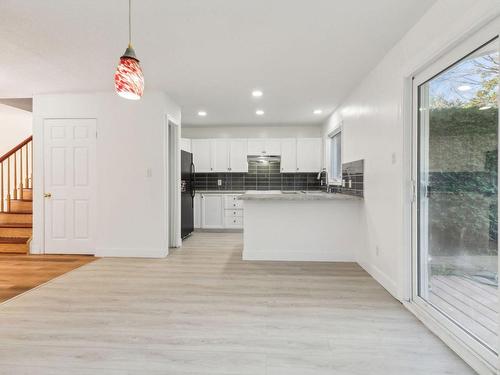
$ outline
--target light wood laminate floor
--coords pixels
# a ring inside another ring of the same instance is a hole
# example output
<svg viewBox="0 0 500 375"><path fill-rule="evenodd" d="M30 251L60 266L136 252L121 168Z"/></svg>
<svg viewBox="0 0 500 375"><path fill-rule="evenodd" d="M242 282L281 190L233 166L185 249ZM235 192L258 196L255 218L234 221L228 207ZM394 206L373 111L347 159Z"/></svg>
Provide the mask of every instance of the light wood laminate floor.
<svg viewBox="0 0 500 375"><path fill-rule="evenodd" d="M153 374L184 375L219 374L269 374L292 375L329 374L412 375L474 374L472 370L357 265L353 263L245 262L241 261L242 233L196 233L185 242L184 249L175 251L167 259L99 259L34 290L0 305L0 374Z"/></svg>

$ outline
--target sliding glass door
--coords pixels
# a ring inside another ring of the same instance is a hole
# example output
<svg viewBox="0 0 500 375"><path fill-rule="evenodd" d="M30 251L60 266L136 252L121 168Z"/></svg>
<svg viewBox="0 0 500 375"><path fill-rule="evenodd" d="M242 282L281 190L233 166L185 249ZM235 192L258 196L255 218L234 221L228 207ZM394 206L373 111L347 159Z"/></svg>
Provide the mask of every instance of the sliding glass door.
<svg viewBox="0 0 500 375"><path fill-rule="evenodd" d="M447 68L415 82L417 137L416 170L417 198L416 203L416 294L433 313L457 327L492 353L496 353L498 346L498 160L498 105L499 61L498 38L482 45Z"/></svg>

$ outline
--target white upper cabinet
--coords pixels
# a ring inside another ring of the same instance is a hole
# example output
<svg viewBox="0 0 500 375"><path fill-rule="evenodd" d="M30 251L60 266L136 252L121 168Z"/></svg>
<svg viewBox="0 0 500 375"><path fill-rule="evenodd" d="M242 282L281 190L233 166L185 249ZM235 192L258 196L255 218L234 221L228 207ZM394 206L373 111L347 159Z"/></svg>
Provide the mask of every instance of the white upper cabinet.
<svg viewBox="0 0 500 375"><path fill-rule="evenodd" d="M211 140L207 139L192 139L191 144L191 148L193 155L193 162L195 166L197 172L205 173L208 172L212 172L211 153Z"/></svg>
<svg viewBox="0 0 500 375"><path fill-rule="evenodd" d="M245 139L233 139L229 141L229 172L248 172L248 164L247 160L248 150L248 141Z"/></svg>
<svg viewBox="0 0 500 375"><path fill-rule="evenodd" d="M321 138L298 138L297 141L297 172L319 172L321 169L321 158L322 142Z"/></svg>
<svg viewBox="0 0 500 375"><path fill-rule="evenodd" d="M248 139L248 155L281 155L281 139L267 139L261 138L263 139Z"/></svg>
<svg viewBox="0 0 500 375"><path fill-rule="evenodd" d="M266 155L281 155L281 140L279 139L266 139L265 142L265 147Z"/></svg>
<svg viewBox="0 0 500 375"><path fill-rule="evenodd" d="M229 141L225 139L212 139L211 142L211 158L212 160L211 171L216 172L225 172L229 171Z"/></svg>
<svg viewBox="0 0 500 375"><path fill-rule="evenodd" d="M180 146L181 150L188 152L191 152L191 139L183 138L181 138L180 141Z"/></svg>
<svg viewBox="0 0 500 375"><path fill-rule="evenodd" d="M205 173L210 172L236 172L243 173L248 172L248 168L247 155L281 155L281 172L285 173L304 172L318 172L321 170L322 142L321 138L303 138L265 139L191 139L191 149L195 166L197 172Z"/></svg>
<svg viewBox="0 0 500 375"><path fill-rule="evenodd" d="M265 151L265 140L263 139L248 139L248 154L251 155L260 155L264 153Z"/></svg>
<svg viewBox="0 0 500 375"><path fill-rule="evenodd" d="M286 173L292 173L297 171L297 140L294 138L290 138L286 139L281 139L281 172Z"/></svg>

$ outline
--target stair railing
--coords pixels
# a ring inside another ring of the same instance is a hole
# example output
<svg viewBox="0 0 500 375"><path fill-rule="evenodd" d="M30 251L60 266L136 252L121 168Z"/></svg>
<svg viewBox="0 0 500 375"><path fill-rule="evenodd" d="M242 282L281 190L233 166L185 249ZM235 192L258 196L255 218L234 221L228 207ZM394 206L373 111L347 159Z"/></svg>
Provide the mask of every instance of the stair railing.
<svg viewBox="0 0 500 375"><path fill-rule="evenodd" d="M0 213L10 212L11 208L11 200L24 199L24 189L32 189L33 183L33 148L32 135L12 149L4 155L0 157Z"/></svg>

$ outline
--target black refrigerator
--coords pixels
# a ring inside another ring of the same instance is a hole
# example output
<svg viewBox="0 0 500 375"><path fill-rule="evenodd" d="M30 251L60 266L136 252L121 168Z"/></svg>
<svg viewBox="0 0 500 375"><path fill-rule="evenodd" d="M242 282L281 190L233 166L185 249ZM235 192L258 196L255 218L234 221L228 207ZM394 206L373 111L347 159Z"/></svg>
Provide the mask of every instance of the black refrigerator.
<svg viewBox="0 0 500 375"><path fill-rule="evenodd" d="M186 238L193 232L194 226L194 208L195 186L195 167L193 161L193 156L191 153L181 150L181 235L182 239Z"/></svg>

